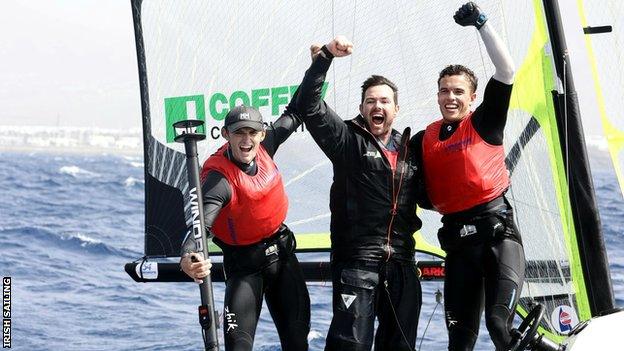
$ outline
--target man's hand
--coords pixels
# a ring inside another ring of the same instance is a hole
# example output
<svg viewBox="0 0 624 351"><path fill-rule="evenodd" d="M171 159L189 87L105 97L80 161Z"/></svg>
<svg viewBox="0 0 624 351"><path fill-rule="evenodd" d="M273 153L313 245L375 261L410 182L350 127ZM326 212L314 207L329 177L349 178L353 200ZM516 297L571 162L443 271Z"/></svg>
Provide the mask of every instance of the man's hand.
<svg viewBox="0 0 624 351"><path fill-rule="evenodd" d="M330 42L326 46L326 47L334 57L342 57L350 55L353 51L353 46L352 42L348 40L345 36L340 35L336 37Z"/></svg>
<svg viewBox="0 0 624 351"><path fill-rule="evenodd" d="M457 11L453 17L456 23L462 26L475 26L478 30L484 25L487 20L487 17L483 11L473 2L468 2L460 7Z"/></svg>
<svg viewBox="0 0 624 351"><path fill-rule="evenodd" d="M202 279L209 275L212 265L210 260L205 260L202 253L187 253L181 258L180 265L182 270L189 276L194 279L195 282L199 284L203 283Z"/></svg>

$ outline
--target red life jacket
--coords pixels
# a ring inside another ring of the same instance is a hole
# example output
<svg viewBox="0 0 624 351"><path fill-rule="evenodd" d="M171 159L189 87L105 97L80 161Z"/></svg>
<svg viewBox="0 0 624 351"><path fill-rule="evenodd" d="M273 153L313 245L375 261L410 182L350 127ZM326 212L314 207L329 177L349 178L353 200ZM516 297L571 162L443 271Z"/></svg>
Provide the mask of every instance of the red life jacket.
<svg viewBox="0 0 624 351"><path fill-rule="evenodd" d="M475 206L489 201L501 195L509 186L509 177L505 162L504 146L489 144L482 139L474 128L471 121L472 113L460 122L457 130L447 140L439 141L439 133L443 120L436 121L427 127L423 139L423 161L427 193L434 207L442 214L449 214L469 209Z"/></svg>
<svg viewBox="0 0 624 351"><path fill-rule="evenodd" d="M204 179L209 170L219 171L227 180L232 190L230 202L219 212L212 227L213 232L217 238L229 245L247 245L259 242L275 233L286 218L288 203L281 176L275 164L261 144L255 159L257 163L257 173L253 176L248 175L223 155L227 147L227 143L207 159L202 167L201 178Z"/></svg>

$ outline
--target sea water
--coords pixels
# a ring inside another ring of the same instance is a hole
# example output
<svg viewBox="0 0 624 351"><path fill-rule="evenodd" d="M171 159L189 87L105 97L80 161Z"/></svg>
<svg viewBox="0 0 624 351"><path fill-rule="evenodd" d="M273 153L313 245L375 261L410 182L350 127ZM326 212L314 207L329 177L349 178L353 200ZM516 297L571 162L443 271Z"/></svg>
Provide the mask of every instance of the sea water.
<svg viewBox="0 0 624 351"><path fill-rule="evenodd" d="M3 277L11 277L11 314L12 350L198 350L203 348L197 316L199 293L195 283L136 283L123 271L124 264L143 256L144 212L143 203L144 189L142 158L110 155L82 155L35 153L0 153L0 272ZM624 202L617 183L607 171L594 170L595 185L610 263L617 306L624 306ZM423 282L423 306L419 324L418 346L422 343L421 350L445 350L447 339L442 306L435 304L435 291L444 287L438 282ZM312 329L309 337L311 350L322 350L331 315L331 284L314 283L309 285L312 308ZM279 339L265 306L262 313L256 335L254 350L280 350ZM482 327L476 350L493 350L487 331ZM216 306L222 310L224 287L221 282L215 285ZM422 337L430 316L431 322Z"/></svg>

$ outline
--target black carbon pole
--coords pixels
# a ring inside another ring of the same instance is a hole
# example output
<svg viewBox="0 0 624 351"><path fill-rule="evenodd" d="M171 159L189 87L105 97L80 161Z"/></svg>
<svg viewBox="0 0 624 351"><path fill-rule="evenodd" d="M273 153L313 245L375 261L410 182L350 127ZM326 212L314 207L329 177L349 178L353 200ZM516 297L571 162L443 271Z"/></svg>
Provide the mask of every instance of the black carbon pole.
<svg viewBox="0 0 624 351"><path fill-rule="evenodd" d="M613 291L609 268L594 189L585 143L579 105L571 72L570 63L558 3L554 0L543 0L544 8L550 37L553 48L553 55L557 75L561 81L565 83L565 90L563 94L553 91L558 126L563 153L571 157L564 157L570 200L572 204L572 215L577 234L579 248L592 316L597 316L606 311L613 309L614 305Z"/></svg>
<svg viewBox="0 0 624 351"><path fill-rule="evenodd" d="M204 258L209 259L209 254L207 243L207 236L204 223L202 196L200 180L198 155L197 152L197 141L205 139L205 134L195 132L205 122L198 120L187 120L174 123L173 125L176 130L175 142L184 142L185 147L188 179L190 188L189 193L191 206L192 222L192 234L195 241L196 248L195 252L201 252ZM201 297L201 304L198 308L199 320L201 326L205 349L207 351L219 351L217 332L217 313L214 308L214 301L211 276L208 275L199 286Z"/></svg>

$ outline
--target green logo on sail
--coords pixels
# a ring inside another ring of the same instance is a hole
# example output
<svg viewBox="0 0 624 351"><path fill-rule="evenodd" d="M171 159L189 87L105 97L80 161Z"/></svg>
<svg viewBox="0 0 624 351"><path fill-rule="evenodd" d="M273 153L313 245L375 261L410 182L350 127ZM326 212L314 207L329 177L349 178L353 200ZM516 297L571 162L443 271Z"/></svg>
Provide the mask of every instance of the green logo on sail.
<svg viewBox="0 0 624 351"><path fill-rule="evenodd" d="M164 99L166 124L166 139L168 143L174 142L175 133L172 124L178 121L190 119L195 119L205 121L205 104L203 95L195 95L191 96L187 96L167 98ZM198 127L198 133L205 133L205 126Z"/></svg>
<svg viewBox="0 0 624 351"><path fill-rule="evenodd" d="M222 121L230 110L237 105L242 105L251 106L259 109L263 109L262 114L268 117L264 109L269 108L271 116L278 116L282 106L286 106L299 86L297 85L281 86L266 88L253 89L249 92L238 90L228 94L223 92L214 92L207 100L204 95L196 95L164 98L166 126L166 139L168 143L174 141L175 134L172 124L180 120L193 119L203 120L210 130L207 138L218 139L220 136L220 128L222 123L210 126L206 118L206 111L214 121ZM328 87L328 83L324 82L321 94L323 99ZM198 132L205 133L203 126ZM208 106L204 103L208 100Z"/></svg>

